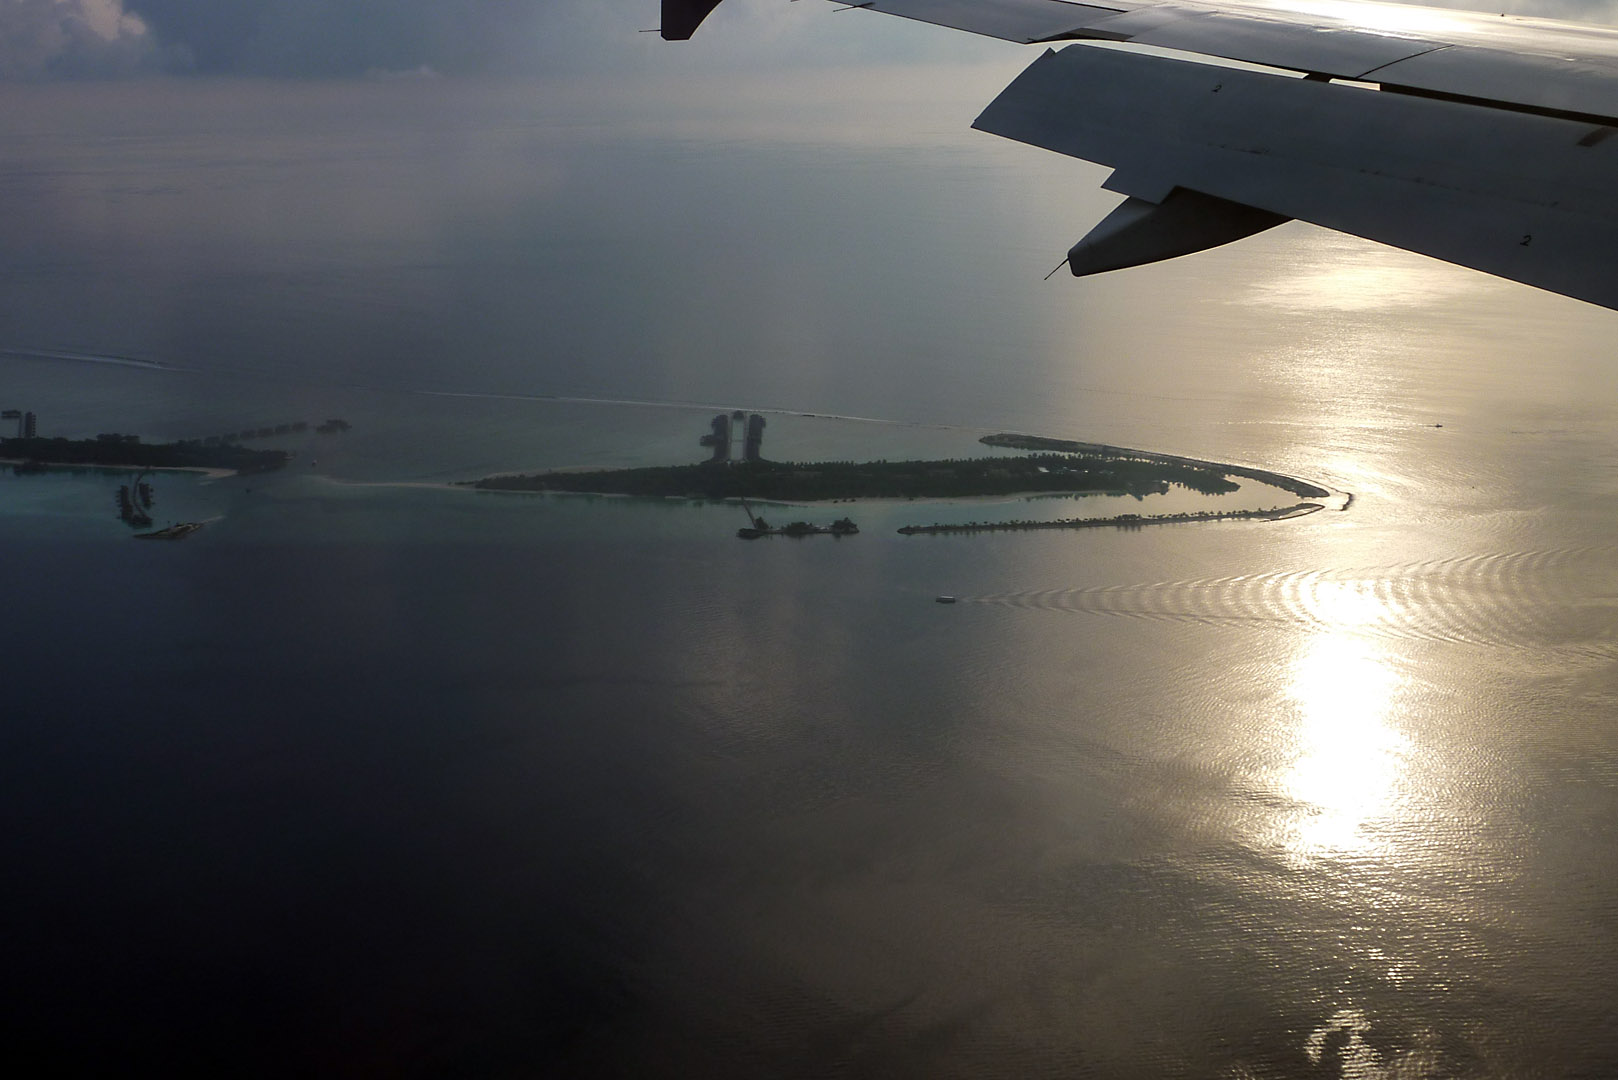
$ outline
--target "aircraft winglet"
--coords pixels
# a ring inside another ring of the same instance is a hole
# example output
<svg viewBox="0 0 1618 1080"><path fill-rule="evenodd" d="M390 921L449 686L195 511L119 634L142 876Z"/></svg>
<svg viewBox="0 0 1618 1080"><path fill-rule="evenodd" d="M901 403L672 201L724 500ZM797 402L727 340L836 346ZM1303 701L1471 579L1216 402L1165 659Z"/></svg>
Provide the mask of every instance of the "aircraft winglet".
<svg viewBox="0 0 1618 1080"><path fill-rule="evenodd" d="M661 35L666 40L689 40L708 15L717 7L721 0L662 0L662 22Z"/></svg>

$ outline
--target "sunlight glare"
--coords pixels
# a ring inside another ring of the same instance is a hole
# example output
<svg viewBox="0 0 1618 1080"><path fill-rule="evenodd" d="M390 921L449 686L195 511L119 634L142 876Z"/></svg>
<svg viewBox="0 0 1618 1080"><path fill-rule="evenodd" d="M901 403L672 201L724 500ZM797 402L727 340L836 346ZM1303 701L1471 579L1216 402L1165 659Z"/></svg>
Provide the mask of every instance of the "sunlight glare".
<svg viewBox="0 0 1618 1080"><path fill-rule="evenodd" d="M1475 27L1477 16L1469 12L1450 12L1421 7L1408 7L1398 4L1366 3L1361 0L1284 0L1280 3L1261 5L1305 14L1341 23L1350 28L1385 32L1391 34L1429 37L1439 41L1448 41Z"/></svg>
<svg viewBox="0 0 1618 1080"><path fill-rule="evenodd" d="M1281 780L1283 791L1298 804L1295 819L1288 825L1286 845L1301 855L1361 849L1369 844L1362 827L1388 812L1410 750L1410 739L1389 723L1389 713L1401 679L1373 644L1340 632L1316 637L1294 666L1288 693L1298 709L1297 756Z"/></svg>
<svg viewBox="0 0 1618 1080"><path fill-rule="evenodd" d="M1386 603L1374 593L1374 582L1367 580L1328 580L1316 582L1306 598L1308 610L1321 623L1335 631L1363 629L1381 623L1389 614Z"/></svg>
<svg viewBox="0 0 1618 1080"><path fill-rule="evenodd" d="M1351 262L1324 262L1309 266L1291 266L1288 273L1258 282L1240 302L1292 311L1380 311L1392 308L1428 306L1483 286L1488 280L1444 264L1393 256L1372 249Z"/></svg>

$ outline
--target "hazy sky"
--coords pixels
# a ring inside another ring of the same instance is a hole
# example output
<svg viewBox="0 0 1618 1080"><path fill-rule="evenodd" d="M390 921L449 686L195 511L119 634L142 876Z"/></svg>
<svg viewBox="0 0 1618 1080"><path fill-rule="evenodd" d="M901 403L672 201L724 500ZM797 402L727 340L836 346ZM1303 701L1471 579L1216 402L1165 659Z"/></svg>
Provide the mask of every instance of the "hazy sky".
<svg viewBox="0 0 1618 1080"><path fill-rule="evenodd" d="M1393 379L1417 356L1439 356L1470 372L1560 350L1571 372L1609 352L1613 313L1298 223L1220 250L1096 278L1039 280L1119 199L1101 188L1107 169L971 131L971 118L1032 59L1033 49L810 1L729 0L693 42L671 43L635 31L657 24L657 0L298 2L291 0L0 0L6 70L22 78L1 88L0 349L130 356L197 370L243 372L313 383L735 403L1041 431L1097 431L1121 441L1148 428L1165 448L1201 450L1228 436L1231 457L1285 462L1299 403L1318 391L1283 376L1314 356L1382 357ZM174 379L175 400L153 399L149 424L208 415L210 388ZM1192 431L1163 432L1154 407L1163 390L1208 403ZM69 427L76 398L56 372L29 398ZM1386 384L1353 370L1332 389L1336 401L1360 387L1368 416L1388 397ZM109 80L65 77L160 71L168 64L183 77ZM1498 385L1482 380L1480 400L1504 400ZM344 79L262 77L321 71ZM437 78L371 78L426 70Z"/></svg>
<svg viewBox="0 0 1618 1080"><path fill-rule="evenodd" d="M608 63L614 55L643 47L628 42L627 33L659 24L656 0L257 0L0 0L0 78L124 77L159 72L305 77L430 70L440 73L539 74ZM811 45L829 61L881 55L900 61L908 50L905 38L874 25L890 21L858 16L862 32L878 35L871 45L852 42L827 4L788 5L782 0L726 0L700 36L706 63L763 63L784 37L794 46ZM1609 0L1514 0L1495 6L1463 0L1450 6L1605 20L1615 7ZM749 24L747 34L731 36L726 30Z"/></svg>
<svg viewBox="0 0 1618 1080"><path fill-rule="evenodd" d="M659 0L600 3L589 0L5 0L0 3L0 76L11 79L112 78L157 73L322 77L428 70L442 74L541 75L607 66L626 55L657 63L657 47L676 48L637 31L659 25ZM729 0L705 28L700 44L678 46L688 53L701 51L704 61L746 65L765 62L783 39L814 46L827 63L876 54L898 59L915 49L883 26L888 18L863 23L860 30L878 35L874 48L849 41L844 18L833 19L830 5L789 6L780 0ZM968 48L993 44L953 34Z"/></svg>

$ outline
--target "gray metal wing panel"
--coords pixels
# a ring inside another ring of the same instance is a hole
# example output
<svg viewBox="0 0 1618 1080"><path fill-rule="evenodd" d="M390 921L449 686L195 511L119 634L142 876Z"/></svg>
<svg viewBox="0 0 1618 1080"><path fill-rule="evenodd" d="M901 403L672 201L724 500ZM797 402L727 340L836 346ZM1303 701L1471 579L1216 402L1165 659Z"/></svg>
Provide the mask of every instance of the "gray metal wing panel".
<svg viewBox="0 0 1618 1080"><path fill-rule="evenodd" d="M1040 42L1060 37L1089 20L1115 14L1135 3L1085 5L1058 0L874 0L868 3L849 0L850 5L924 22L1021 43Z"/></svg>
<svg viewBox="0 0 1618 1080"><path fill-rule="evenodd" d="M1384 84L1519 106L1618 119L1618 57L1510 53L1499 49L1459 46L1395 62L1366 76Z"/></svg>
<svg viewBox="0 0 1618 1080"><path fill-rule="evenodd" d="M1373 80L1426 93L1497 102L1512 108L1565 112L1618 119L1618 29L1366 0L1231 0L1220 4L1189 0L1095 0L1090 4L1043 0L833 0L893 15L1023 43L1087 38L1135 43L1334 77ZM708 7L711 0L667 0L669 4Z"/></svg>
<svg viewBox="0 0 1618 1080"><path fill-rule="evenodd" d="M1610 181L1618 172L1618 140L1592 138L1589 124L1079 45L1042 57L993 102L974 125L983 130L1116 168L1114 188L1150 199L1178 186L1418 252L1618 309L1618 197Z"/></svg>
<svg viewBox="0 0 1618 1080"><path fill-rule="evenodd" d="M1306 23L1195 8L1158 5L1086 23L1075 36L1119 40L1351 79L1403 59L1445 47L1445 42L1411 35L1371 32L1329 23Z"/></svg>
<svg viewBox="0 0 1618 1080"><path fill-rule="evenodd" d="M1249 0L1214 6L1190 0L1168 0L1084 23L1067 36L1123 41L1337 77L1374 80L1387 85L1529 109L1618 118L1618 29L1381 3L1334 0Z"/></svg>

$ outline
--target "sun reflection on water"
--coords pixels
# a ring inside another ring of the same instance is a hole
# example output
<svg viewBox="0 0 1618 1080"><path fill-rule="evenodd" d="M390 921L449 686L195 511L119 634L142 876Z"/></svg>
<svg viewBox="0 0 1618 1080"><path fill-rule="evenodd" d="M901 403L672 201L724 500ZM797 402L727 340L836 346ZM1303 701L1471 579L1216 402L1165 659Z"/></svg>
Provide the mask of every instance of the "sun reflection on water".
<svg viewBox="0 0 1618 1080"><path fill-rule="evenodd" d="M1420 255L1390 249L1341 234L1320 234L1301 230L1274 242L1289 242L1286 259L1277 260L1275 273L1261 275L1229 303L1306 314L1318 323L1324 313L1378 319L1388 313L1414 309L1444 310L1458 300L1481 297L1508 287L1497 279Z"/></svg>
<svg viewBox="0 0 1618 1080"><path fill-rule="evenodd" d="M1324 580L1316 582L1306 600L1307 608L1324 624L1340 631L1349 631L1378 624L1389 616L1387 605L1374 591L1375 581L1368 579L1356 580ZM1335 640L1338 634L1334 633L1330 637Z"/></svg>
<svg viewBox="0 0 1618 1080"><path fill-rule="evenodd" d="M1379 257L1379 252L1357 253L1358 261L1301 267L1285 276L1257 282L1238 302L1295 311L1384 312L1392 308L1425 307L1473 291L1481 286L1456 268L1442 264L1424 265L1413 260Z"/></svg>
<svg viewBox="0 0 1618 1080"><path fill-rule="evenodd" d="M1366 828L1391 814L1411 750L1411 739L1393 723L1394 703L1403 679L1376 640L1355 633L1356 628L1375 624L1385 616L1384 606L1372 592L1345 583L1318 591L1312 599L1322 622L1333 629L1312 637L1293 663L1285 693L1296 710L1291 742L1293 758L1280 777L1280 788L1295 809L1284 826L1282 844L1300 857L1334 852L1364 852L1375 845Z"/></svg>

